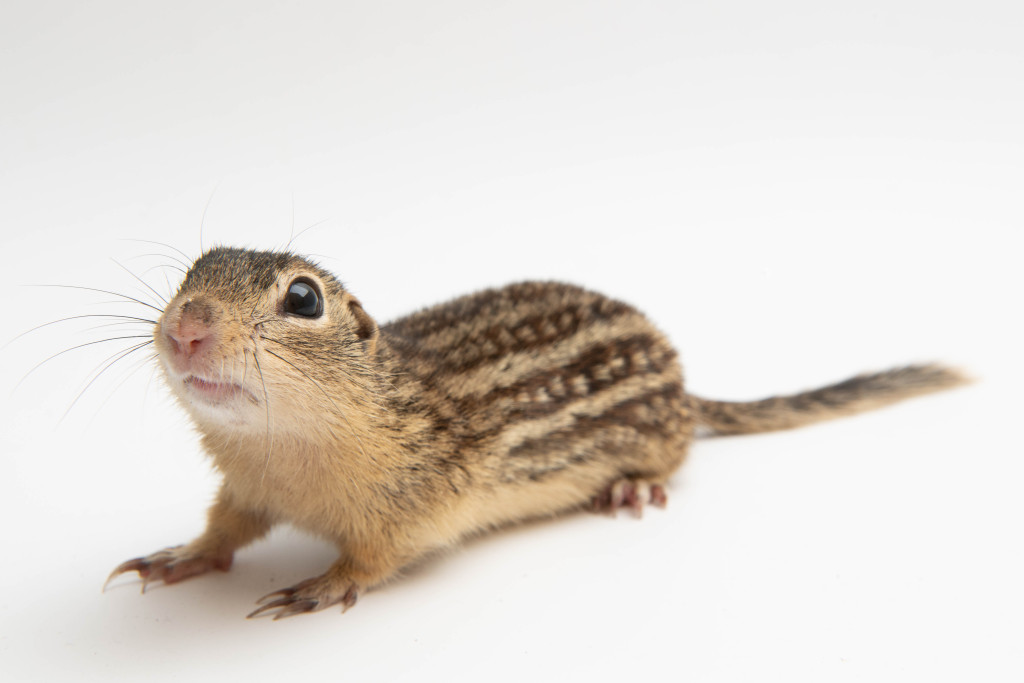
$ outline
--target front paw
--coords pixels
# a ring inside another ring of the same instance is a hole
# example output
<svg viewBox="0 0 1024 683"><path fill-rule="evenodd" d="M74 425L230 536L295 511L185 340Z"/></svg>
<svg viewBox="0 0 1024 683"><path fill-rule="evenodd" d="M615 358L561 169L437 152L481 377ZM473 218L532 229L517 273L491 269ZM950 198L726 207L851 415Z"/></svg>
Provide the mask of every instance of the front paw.
<svg viewBox="0 0 1024 683"><path fill-rule="evenodd" d="M355 605L360 589L358 585L345 577L328 572L324 575L308 579L292 587L270 593L256 602L261 605L246 618L273 615L274 620L320 610L341 603L343 612Z"/></svg>
<svg viewBox="0 0 1024 683"><path fill-rule="evenodd" d="M151 583L161 581L167 585L214 570L229 571L234 557L232 552L210 552L188 546L173 547L158 551L150 555L129 560L115 568L104 585L104 591L110 581L126 572L137 571L142 580L142 592Z"/></svg>

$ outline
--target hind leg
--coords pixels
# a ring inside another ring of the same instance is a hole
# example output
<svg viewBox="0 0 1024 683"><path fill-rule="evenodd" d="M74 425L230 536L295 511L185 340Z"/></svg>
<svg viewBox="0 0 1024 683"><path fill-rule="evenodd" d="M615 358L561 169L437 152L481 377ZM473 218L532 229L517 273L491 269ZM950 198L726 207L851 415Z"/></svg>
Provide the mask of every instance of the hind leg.
<svg viewBox="0 0 1024 683"><path fill-rule="evenodd" d="M651 483L646 480L637 478L623 478L612 482L593 499L593 509L598 512L603 512L613 514L620 508L631 508L637 517L642 516L644 506L649 504L664 508L668 499L663 485L659 483Z"/></svg>
<svg viewBox="0 0 1024 683"><path fill-rule="evenodd" d="M592 510L614 514L621 508L631 508L637 517L641 517L645 504L664 508L667 503L665 482L680 465L686 456L692 437L692 424L686 420L686 414L681 412L677 420L666 422L665 427L669 433L659 436L647 436L641 440L639 445L620 454L616 472L608 472L608 483L592 500Z"/></svg>

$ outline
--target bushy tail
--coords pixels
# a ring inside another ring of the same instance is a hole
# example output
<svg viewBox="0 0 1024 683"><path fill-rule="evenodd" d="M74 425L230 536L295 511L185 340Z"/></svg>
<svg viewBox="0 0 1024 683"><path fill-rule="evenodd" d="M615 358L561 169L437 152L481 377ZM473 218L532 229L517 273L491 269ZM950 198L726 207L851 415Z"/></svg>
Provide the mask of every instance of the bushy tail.
<svg viewBox="0 0 1024 683"><path fill-rule="evenodd" d="M861 412L885 406L908 398L965 384L970 380L958 371L936 364L906 366L872 374L863 374L829 386L792 395L774 397L748 402L728 402L708 400L694 396L690 397L697 412L698 423L716 434L745 434L794 428L820 421Z"/></svg>

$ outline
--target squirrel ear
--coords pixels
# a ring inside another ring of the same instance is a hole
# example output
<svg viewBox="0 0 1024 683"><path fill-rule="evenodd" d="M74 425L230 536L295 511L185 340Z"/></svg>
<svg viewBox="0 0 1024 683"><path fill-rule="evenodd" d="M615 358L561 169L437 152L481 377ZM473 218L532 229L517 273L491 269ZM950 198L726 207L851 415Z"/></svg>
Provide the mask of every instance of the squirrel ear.
<svg viewBox="0 0 1024 683"><path fill-rule="evenodd" d="M377 339L379 336L379 329L376 323L364 310L359 301L353 298L349 301L348 306L350 312L354 317L356 325L356 334L360 340L364 342L364 349L368 352L372 352L375 348Z"/></svg>

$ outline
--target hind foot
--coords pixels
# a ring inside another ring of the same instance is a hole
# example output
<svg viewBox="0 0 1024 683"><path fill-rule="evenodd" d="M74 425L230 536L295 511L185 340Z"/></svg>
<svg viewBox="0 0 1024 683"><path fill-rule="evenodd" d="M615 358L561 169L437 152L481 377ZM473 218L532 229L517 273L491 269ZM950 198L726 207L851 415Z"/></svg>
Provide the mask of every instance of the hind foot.
<svg viewBox="0 0 1024 683"><path fill-rule="evenodd" d="M641 517L644 505L649 504L659 507L665 507L667 498L663 484L653 484L641 479L621 479L614 482L593 499L593 509L598 512L604 512L614 514L620 508L631 508L637 517Z"/></svg>

